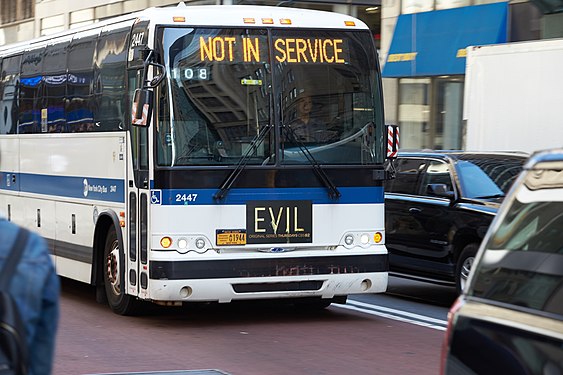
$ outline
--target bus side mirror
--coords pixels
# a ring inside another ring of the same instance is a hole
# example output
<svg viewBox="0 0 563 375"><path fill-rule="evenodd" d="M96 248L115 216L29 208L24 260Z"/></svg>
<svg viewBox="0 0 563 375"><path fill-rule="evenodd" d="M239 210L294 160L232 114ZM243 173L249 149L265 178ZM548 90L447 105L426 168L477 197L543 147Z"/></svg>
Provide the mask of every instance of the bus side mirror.
<svg viewBox="0 0 563 375"><path fill-rule="evenodd" d="M146 48L141 50L140 54L143 59L143 88L153 88L158 86L163 80L166 76L166 69L164 65L152 61L154 58L154 52L151 48ZM147 75L149 66L153 66L156 72L154 76L150 82L146 82Z"/></svg>
<svg viewBox="0 0 563 375"><path fill-rule="evenodd" d="M399 145L399 127L396 125L386 125L387 131L387 150L386 159L396 159L398 155Z"/></svg>
<svg viewBox="0 0 563 375"><path fill-rule="evenodd" d="M131 115L132 119L131 125L135 126L146 127L150 126L151 114L152 116L153 90L144 89L136 89L134 95Z"/></svg>

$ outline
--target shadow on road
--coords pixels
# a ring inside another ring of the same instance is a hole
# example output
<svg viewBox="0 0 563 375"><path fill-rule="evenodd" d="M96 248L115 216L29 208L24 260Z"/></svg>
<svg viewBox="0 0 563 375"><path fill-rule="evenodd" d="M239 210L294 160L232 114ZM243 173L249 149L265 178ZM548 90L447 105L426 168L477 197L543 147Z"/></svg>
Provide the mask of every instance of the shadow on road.
<svg viewBox="0 0 563 375"><path fill-rule="evenodd" d="M454 287L442 286L437 284L421 282L397 277L390 276L386 294L399 298L409 300L421 302L437 306L446 307L450 307L458 296Z"/></svg>
<svg viewBox="0 0 563 375"><path fill-rule="evenodd" d="M284 300L260 300L256 301L234 301L230 303L188 303L181 306L163 306L148 302L143 305L142 313L136 316L137 319L145 319L149 320L156 319L160 322L166 321L176 325L184 321L190 325L207 325L211 326L247 323L270 323L291 321L304 322L320 321L329 322L342 322L354 320L363 320L369 318L359 315L344 314L337 310L317 308L313 306L300 306ZM61 294L63 299L77 302L84 308L110 311L109 306L97 304L95 296L95 287L90 285L66 278L61 278Z"/></svg>

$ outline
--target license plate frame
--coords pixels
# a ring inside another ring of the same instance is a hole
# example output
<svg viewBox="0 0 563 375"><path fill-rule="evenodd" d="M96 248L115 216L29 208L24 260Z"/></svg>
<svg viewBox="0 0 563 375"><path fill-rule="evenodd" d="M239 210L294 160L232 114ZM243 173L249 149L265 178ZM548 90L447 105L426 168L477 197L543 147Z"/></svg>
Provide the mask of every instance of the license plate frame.
<svg viewBox="0 0 563 375"><path fill-rule="evenodd" d="M221 229L216 231L216 242L217 246L243 246L247 244L246 230L240 229Z"/></svg>

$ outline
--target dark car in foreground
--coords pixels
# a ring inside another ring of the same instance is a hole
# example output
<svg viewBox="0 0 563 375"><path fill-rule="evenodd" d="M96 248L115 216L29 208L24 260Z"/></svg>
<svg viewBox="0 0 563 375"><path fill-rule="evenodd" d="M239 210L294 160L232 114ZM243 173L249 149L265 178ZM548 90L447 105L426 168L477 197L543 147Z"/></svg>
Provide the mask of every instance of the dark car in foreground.
<svg viewBox="0 0 563 375"><path fill-rule="evenodd" d="M563 374L563 149L533 155L500 209L481 246L469 278L467 286L452 307L448 315L448 324L442 352L441 374Z"/></svg>
<svg viewBox="0 0 563 375"><path fill-rule="evenodd" d="M400 152L394 163L395 178L385 184L386 234L386 243L389 253L390 271L392 275L454 286L461 293L479 246L505 195L520 172L529 155L522 153L484 153L453 151L419 151L415 152Z"/></svg>

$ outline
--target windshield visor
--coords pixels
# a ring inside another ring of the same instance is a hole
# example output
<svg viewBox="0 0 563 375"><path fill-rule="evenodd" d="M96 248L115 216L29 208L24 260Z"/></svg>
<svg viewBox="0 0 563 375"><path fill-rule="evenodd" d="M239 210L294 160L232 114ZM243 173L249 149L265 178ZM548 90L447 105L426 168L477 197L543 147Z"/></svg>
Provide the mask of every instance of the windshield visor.
<svg viewBox="0 0 563 375"><path fill-rule="evenodd" d="M156 133L157 164L161 166L232 165L244 158L247 165L269 165L285 163L308 163L303 150L304 146L318 162L328 164L370 164L382 161L381 145L376 148L376 126L381 132L382 112L375 109L380 97L377 81L377 60L369 32L294 30L181 28L165 28L160 30L162 44L159 48L168 71L167 80L159 88ZM303 120L303 111L309 111L308 118ZM302 100L308 94L310 101L306 103Z"/></svg>

